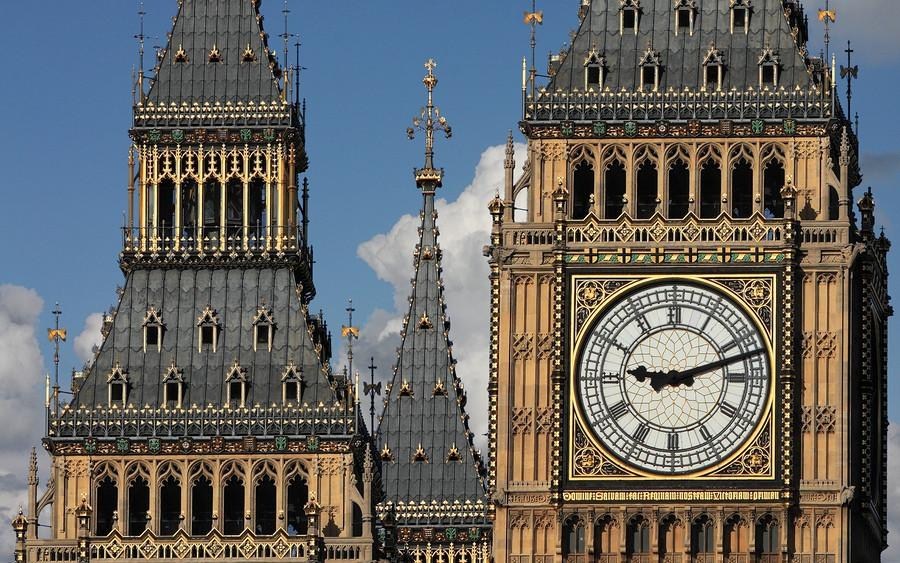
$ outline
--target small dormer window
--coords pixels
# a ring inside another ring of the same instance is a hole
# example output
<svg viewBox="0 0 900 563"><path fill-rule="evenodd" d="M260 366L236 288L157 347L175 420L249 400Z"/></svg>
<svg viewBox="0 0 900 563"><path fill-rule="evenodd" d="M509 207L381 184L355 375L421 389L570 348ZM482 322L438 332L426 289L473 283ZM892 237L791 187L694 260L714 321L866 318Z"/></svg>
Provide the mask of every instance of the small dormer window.
<svg viewBox="0 0 900 563"><path fill-rule="evenodd" d="M286 367L282 375L283 397L283 403L287 404L300 405L302 394L302 384L303 380L302 373L302 367L296 366L292 360Z"/></svg>
<svg viewBox="0 0 900 563"><path fill-rule="evenodd" d="M181 44L178 49L174 55L174 63L185 63L190 61L182 45Z"/></svg>
<svg viewBox="0 0 900 563"><path fill-rule="evenodd" d="M184 393L184 387L183 372L173 361L166 371L163 377L163 382L164 402L167 408L181 408L183 403Z"/></svg>
<svg viewBox="0 0 900 563"><path fill-rule="evenodd" d="M718 91L722 89L724 69L724 57L722 52L713 45L710 49L705 58L703 64L703 82L702 87L708 91Z"/></svg>
<svg viewBox="0 0 900 563"><path fill-rule="evenodd" d="M110 372L107 379L108 387L108 403L110 407L119 407L124 408L126 404L127 400L128 382L127 373L121 365L117 362Z"/></svg>
<svg viewBox="0 0 900 563"><path fill-rule="evenodd" d="M654 92L658 91L660 82L660 53L649 47L643 56L640 62L640 89L645 92Z"/></svg>
<svg viewBox="0 0 900 563"><path fill-rule="evenodd" d="M751 5L749 0L731 0L731 33L749 33L750 15Z"/></svg>
<svg viewBox="0 0 900 563"><path fill-rule="evenodd" d="M243 408L246 402L248 379L247 374L247 370L241 366L236 359L232 365L226 377L227 403L231 408Z"/></svg>
<svg viewBox="0 0 900 563"><path fill-rule="evenodd" d="M197 325L198 327L198 349L200 352L207 351L216 352L218 345L220 326L218 315L216 311L207 306L198 319Z"/></svg>
<svg viewBox="0 0 900 563"><path fill-rule="evenodd" d="M637 35L639 29L640 9L640 0L620 0L620 33L624 35L627 31Z"/></svg>
<svg viewBox="0 0 900 563"><path fill-rule="evenodd" d="M218 63L222 61L222 57L221 52L218 48L216 44L214 44L208 55L208 59L210 63Z"/></svg>
<svg viewBox="0 0 900 563"><path fill-rule="evenodd" d="M695 14L696 14L696 0L675 0L675 35L684 34L693 35Z"/></svg>
<svg viewBox="0 0 900 563"><path fill-rule="evenodd" d="M254 321L253 319L254 335L254 351L265 350L271 352L273 341L273 334L275 326L272 315L272 310L263 305L258 308Z"/></svg>
<svg viewBox="0 0 900 563"><path fill-rule="evenodd" d="M758 62L759 68L759 80L760 88L768 88L773 89L778 86L780 77L780 56L770 48L766 48L763 52Z"/></svg>
<svg viewBox="0 0 900 563"><path fill-rule="evenodd" d="M601 90L605 87L606 77L606 57L600 56L596 49L592 48L584 63L585 69L585 90Z"/></svg>
<svg viewBox="0 0 900 563"><path fill-rule="evenodd" d="M156 349L157 352L161 351L162 341L164 326L160 314L154 307L150 307L147 312L143 321L144 343L143 347L145 354L148 350Z"/></svg>

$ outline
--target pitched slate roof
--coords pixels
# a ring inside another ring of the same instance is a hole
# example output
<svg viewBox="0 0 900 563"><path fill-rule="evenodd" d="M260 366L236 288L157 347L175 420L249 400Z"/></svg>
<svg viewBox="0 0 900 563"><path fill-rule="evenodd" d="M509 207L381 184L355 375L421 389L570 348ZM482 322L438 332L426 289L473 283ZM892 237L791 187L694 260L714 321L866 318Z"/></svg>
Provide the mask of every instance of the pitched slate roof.
<svg viewBox="0 0 900 563"><path fill-rule="evenodd" d="M433 188L423 189L424 203L421 218L420 241L415 254L415 268L409 312L402 333L402 341L393 380L388 391L378 433L386 501L397 508L398 522L409 524L412 504L421 506L414 523L422 525L464 521L477 525L485 522L485 491L480 460L474 449L465 411L465 392L455 370L449 339L449 322L445 312L441 274L441 260Z"/></svg>
<svg viewBox="0 0 900 563"><path fill-rule="evenodd" d="M807 90L814 83L805 43L806 32L802 7L795 0L743 0L738 3L750 6L750 22L746 33L742 30L731 31L731 1L727 0L632 0L639 8L638 34L630 30L620 31L620 8L624 3L620 0L588 0L589 5L582 10L583 18L571 44L551 71L555 72L547 91L585 91L585 63L593 51L605 58L608 72L605 84L611 92L640 89L640 65L648 51L658 53L662 71L660 76L659 91L691 89L696 90L701 87L703 65L712 46L720 51L724 59L723 90L759 89L759 61L767 48L780 58L780 75L779 84L791 89L797 86ZM676 34L676 6L680 4L696 6L693 34L681 30Z"/></svg>
<svg viewBox="0 0 900 563"><path fill-rule="evenodd" d="M298 292L293 271L288 268L235 269L136 269L129 272L110 326L89 373L71 402L74 407L108 407L108 377L117 364L125 372L128 383L127 403L139 408L146 406L157 407L164 404L163 379L172 363L181 371L185 386L183 407L223 406L227 401L226 378L235 362L246 371L247 385L245 405L282 406L282 376L292 362L304 381L301 402L314 407L321 403L331 406L336 402L335 394L323 369L323 363ZM220 327L216 350L200 349L198 321L207 308L214 312ZM261 307L268 311L274 324L271 353L265 345L254 346L255 333L253 323ZM161 352L154 346L144 347L144 322L151 307L157 311L163 327Z"/></svg>
<svg viewBox="0 0 900 563"><path fill-rule="evenodd" d="M165 104L231 102L271 103L281 100L281 91L276 77L280 73L273 53L269 50L258 0L182 0L167 46L157 68L157 73L146 99L156 105Z"/></svg>

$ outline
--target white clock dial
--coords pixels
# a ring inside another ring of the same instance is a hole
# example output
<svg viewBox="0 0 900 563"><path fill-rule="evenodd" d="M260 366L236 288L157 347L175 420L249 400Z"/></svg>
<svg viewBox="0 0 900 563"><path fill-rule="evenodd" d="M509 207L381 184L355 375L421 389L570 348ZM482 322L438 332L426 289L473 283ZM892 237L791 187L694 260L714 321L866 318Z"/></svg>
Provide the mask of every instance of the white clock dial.
<svg viewBox="0 0 900 563"><path fill-rule="evenodd" d="M770 358L765 338L746 312L725 295L699 284L672 282L647 286L627 295L601 314L579 355L578 385L587 419L609 452L628 464L645 471L662 474L696 473L719 463L734 452L750 437L764 413L770 392Z"/></svg>

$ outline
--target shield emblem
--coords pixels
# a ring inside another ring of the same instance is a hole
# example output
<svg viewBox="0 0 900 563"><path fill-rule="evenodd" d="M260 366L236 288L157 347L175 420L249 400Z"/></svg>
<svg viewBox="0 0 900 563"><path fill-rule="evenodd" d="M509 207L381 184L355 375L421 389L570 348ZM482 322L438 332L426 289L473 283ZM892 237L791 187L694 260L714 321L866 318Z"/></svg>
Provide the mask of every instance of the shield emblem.
<svg viewBox="0 0 900 563"><path fill-rule="evenodd" d="M275 436L275 448L279 451L283 451L287 449L287 437L283 436Z"/></svg>
<svg viewBox="0 0 900 563"><path fill-rule="evenodd" d="M561 123L561 132L564 137L570 137L574 135L574 123L570 121L565 121Z"/></svg>
<svg viewBox="0 0 900 563"><path fill-rule="evenodd" d="M161 442L159 438L150 438L147 443L148 450L153 453L159 452L161 448Z"/></svg>
<svg viewBox="0 0 900 563"><path fill-rule="evenodd" d="M765 122L761 119L754 119L751 123L751 130L754 134L759 135L763 133L765 129Z"/></svg>
<svg viewBox="0 0 900 563"><path fill-rule="evenodd" d="M185 136L183 130L178 129L173 131L172 136L173 140L177 143L181 143L184 140Z"/></svg>
<svg viewBox="0 0 900 563"><path fill-rule="evenodd" d="M599 121L595 121L593 124L593 133L597 136L605 136L607 132L607 126L605 122Z"/></svg>
<svg viewBox="0 0 900 563"><path fill-rule="evenodd" d="M633 136L637 134L638 128L636 121L627 121L624 125L625 134L629 136Z"/></svg>
<svg viewBox="0 0 900 563"><path fill-rule="evenodd" d="M119 452L124 453L128 452L130 448L130 441L126 438L118 438L116 441L116 447Z"/></svg>
<svg viewBox="0 0 900 563"><path fill-rule="evenodd" d="M240 132L240 136L242 141L244 142L248 142L252 140L252 131L249 129L242 129Z"/></svg>
<svg viewBox="0 0 900 563"><path fill-rule="evenodd" d="M790 135L794 135L797 130L797 124L796 120L792 119L785 119L783 123L784 130L785 134Z"/></svg>

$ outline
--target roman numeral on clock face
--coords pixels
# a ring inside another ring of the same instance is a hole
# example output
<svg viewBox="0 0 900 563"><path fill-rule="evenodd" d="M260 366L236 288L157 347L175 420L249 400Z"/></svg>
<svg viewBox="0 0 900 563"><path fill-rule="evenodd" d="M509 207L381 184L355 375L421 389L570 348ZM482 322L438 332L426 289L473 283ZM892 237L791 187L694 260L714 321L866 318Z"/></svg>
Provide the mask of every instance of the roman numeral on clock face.
<svg viewBox="0 0 900 563"><path fill-rule="evenodd" d="M617 420L624 416L628 411L628 407L625 401L621 401L610 408L610 413L613 418Z"/></svg>
<svg viewBox="0 0 900 563"><path fill-rule="evenodd" d="M669 450L674 451L679 449L679 435L673 432L669 434L667 442Z"/></svg>
<svg viewBox="0 0 900 563"><path fill-rule="evenodd" d="M619 383L619 376L617 373L609 372L603 372L601 379L601 383L605 385L609 385L610 384L614 385Z"/></svg>
<svg viewBox="0 0 900 563"><path fill-rule="evenodd" d="M641 424L636 431L633 437L638 442L643 443L649 434L650 428L645 424Z"/></svg>
<svg viewBox="0 0 900 563"><path fill-rule="evenodd" d="M737 413L737 408L726 402L723 402L720 409L725 415L731 418L735 417Z"/></svg>
<svg viewBox="0 0 900 563"><path fill-rule="evenodd" d="M727 379L729 383L741 384L745 384L747 381L747 373L742 373L728 372Z"/></svg>
<svg viewBox="0 0 900 563"><path fill-rule="evenodd" d="M699 431L704 440L704 441L708 441L711 439L711 435L709 431L705 426L701 425L700 427L699 425Z"/></svg>

